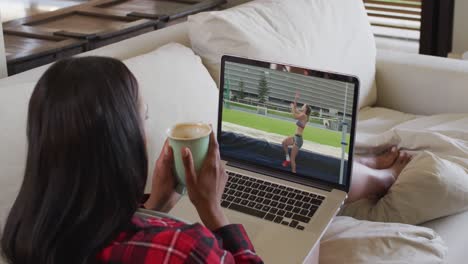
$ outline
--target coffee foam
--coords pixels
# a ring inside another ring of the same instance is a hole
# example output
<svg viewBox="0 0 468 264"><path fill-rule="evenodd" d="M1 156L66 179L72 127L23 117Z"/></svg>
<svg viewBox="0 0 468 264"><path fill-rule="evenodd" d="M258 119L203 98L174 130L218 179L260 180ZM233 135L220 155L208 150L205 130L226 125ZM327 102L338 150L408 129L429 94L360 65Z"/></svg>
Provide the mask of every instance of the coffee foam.
<svg viewBox="0 0 468 264"><path fill-rule="evenodd" d="M170 129L168 134L171 138L178 139L194 139L206 136L210 134L211 130L211 129L208 125L199 123L184 123L182 124L178 124L174 126L174 127Z"/></svg>

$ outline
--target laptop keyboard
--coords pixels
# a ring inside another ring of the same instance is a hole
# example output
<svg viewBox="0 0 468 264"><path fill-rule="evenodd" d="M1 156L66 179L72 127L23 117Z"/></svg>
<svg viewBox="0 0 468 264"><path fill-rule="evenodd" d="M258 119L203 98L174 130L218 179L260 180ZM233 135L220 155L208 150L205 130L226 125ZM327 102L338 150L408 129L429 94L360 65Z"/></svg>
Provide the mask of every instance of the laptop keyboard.
<svg viewBox="0 0 468 264"><path fill-rule="evenodd" d="M305 230L305 224L309 223L314 214L322 203L325 197L315 194L258 179L232 172L227 172L229 177L222 197L221 206L233 210L260 218L293 228L300 230Z"/></svg>

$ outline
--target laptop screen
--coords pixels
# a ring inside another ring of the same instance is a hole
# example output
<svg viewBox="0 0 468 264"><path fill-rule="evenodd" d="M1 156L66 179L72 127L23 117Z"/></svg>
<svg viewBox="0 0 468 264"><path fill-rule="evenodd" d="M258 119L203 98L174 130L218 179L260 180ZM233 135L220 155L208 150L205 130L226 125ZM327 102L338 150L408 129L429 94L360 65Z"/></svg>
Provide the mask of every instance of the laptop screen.
<svg viewBox="0 0 468 264"><path fill-rule="evenodd" d="M351 135L354 129L358 83L357 78L333 73L323 72L285 65L233 57L224 56L222 67L222 99L220 105L220 114L221 128L219 138L220 149L223 159L235 161L262 168L266 171L276 171L292 177L325 182L340 186L348 185L350 167L348 163L353 142Z"/></svg>

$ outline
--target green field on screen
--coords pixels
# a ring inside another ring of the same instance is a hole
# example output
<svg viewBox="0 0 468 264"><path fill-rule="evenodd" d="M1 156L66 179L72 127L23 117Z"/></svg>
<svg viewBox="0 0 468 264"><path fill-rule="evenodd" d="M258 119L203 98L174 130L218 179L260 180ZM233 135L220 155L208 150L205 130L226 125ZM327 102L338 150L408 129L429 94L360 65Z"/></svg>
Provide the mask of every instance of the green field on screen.
<svg viewBox="0 0 468 264"><path fill-rule="evenodd" d="M223 121L267 132L286 136L290 136L294 135L296 128L296 124L292 122L269 117L264 116L252 113L224 108L223 111ZM309 126L304 130L303 137L304 140L324 145L336 147L341 147L341 132L324 129ZM349 145L349 135L347 135L347 141Z"/></svg>

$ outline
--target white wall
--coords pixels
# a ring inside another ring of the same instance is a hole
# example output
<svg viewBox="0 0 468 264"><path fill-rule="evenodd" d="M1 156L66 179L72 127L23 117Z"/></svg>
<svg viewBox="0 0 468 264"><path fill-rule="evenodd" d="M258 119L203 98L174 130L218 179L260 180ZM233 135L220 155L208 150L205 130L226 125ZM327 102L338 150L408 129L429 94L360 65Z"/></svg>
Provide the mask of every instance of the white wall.
<svg viewBox="0 0 468 264"><path fill-rule="evenodd" d="M452 52L460 55L468 51L468 0L455 0L454 28L453 35L453 48Z"/></svg>
<svg viewBox="0 0 468 264"><path fill-rule="evenodd" d="M7 71L6 58L4 44L3 30L1 20L1 14L0 16L0 78L3 78L7 76Z"/></svg>

